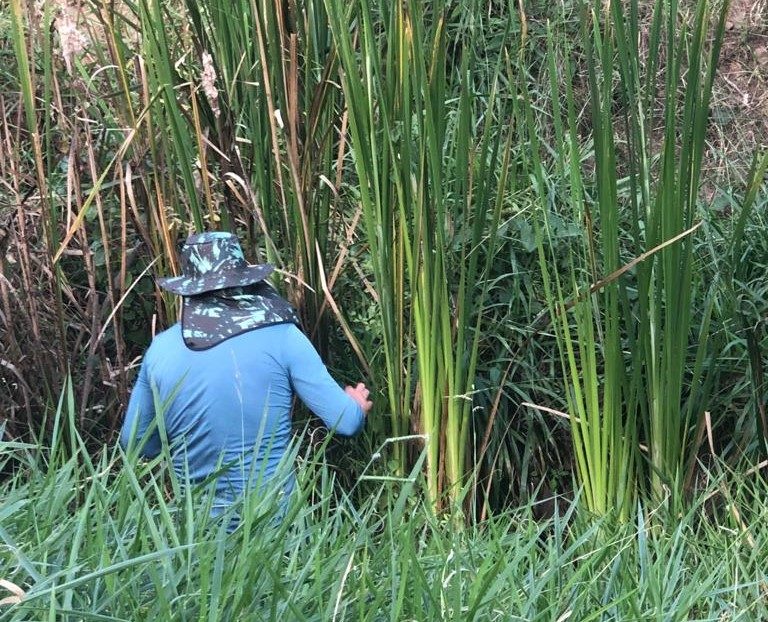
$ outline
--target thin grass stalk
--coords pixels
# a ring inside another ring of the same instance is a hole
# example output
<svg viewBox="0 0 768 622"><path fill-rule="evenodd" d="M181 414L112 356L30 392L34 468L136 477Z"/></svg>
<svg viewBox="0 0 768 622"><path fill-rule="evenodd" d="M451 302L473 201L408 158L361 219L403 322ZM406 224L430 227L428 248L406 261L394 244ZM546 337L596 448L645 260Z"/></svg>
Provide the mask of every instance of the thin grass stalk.
<svg viewBox="0 0 768 622"><path fill-rule="evenodd" d="M35 169L35 175L41 206L44 237L48 253L45 259L49 271L57 276L52 282L57 335L61 343L65 342L65 323L60 282L60 273L54 262L48 262L58 242L58 213L54 202L52 202L47 180L47 172L50 168L51 151L49 142L50 138L49 123L52 115L51 106L51 91L54 87L54 79L51 68L52 58L50 46L51 16L50 6L46 2L43 15L44 21L42 34L43 42L43 95L44 107L42 116L44 136L40 135L40 122L35 105L37 84L34 64L30 63L28 47L32 50L35 37L30 25L26 37L24 25L24 10L19 0L13 0L10 6L11 20L11 35L16 60L25 120L31 143ZM58 378L66 372L66 362L63 350L58 350L57 370L46 377L45 384L51 384L48 389L54 392L58 390ZM49 147L43 151L43 141ZM45 370L47 366L42 364L41 369ZM22 207L20 203L18 207L21 213Z"/></svg>
<svg viewBox="0 0 768 622"><path fill-rule="evenodd" d="M612 54L612 33L607 22L602 40L595 39L595 55L587 44L586 52L588 73L591 93L593 134L595 143L596 187L598 214L600 221L600 264L592 262L592 277L595 281L599 275L593 271L600 270L602 274L615 272L620 266L619 251L619 222L616 170L616 155L614 143L614 128L611 108L612 94L611 90ZM602 328L600 336L605 368L602 408L607 428L602 434L610 435L610 441L604 444L597 460L601 465L616 460L608 468L608 480L603 483L612 498L618 492L609 488L614 485L620 487L628 484L615 477L621 471L613 472L620 466L623 452L619 448L625 435L622 408L624 369L621 352L621 332L620 295L618 282L613 282L593 298L598 315L603 310ZM597 442L599 428L596 421L592 427L593 442ZM598 70L603 78L598 86ZM602 511L607 511L610 505L606 504ZM634 407L627 404L628 411Z"/></svg>

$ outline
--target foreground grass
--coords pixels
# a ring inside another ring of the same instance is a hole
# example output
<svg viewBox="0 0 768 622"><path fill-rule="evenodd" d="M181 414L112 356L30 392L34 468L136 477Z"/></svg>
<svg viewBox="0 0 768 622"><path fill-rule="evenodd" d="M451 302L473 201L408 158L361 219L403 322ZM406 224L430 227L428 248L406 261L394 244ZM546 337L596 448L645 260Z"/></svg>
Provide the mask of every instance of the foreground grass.
<svg viewBox="0 0 768 622"><path fill-rule="evenodd" d="M51 451L13 443L0 444L0 460L7 468L13 460L15 472L0 485L0 577L26 591L20 603L0 605L1 620L654 620L752 620L768 618L764 572L768 555L768 531L762 527L768 514L768 485L755 473L724 479L702 495L685 516L671 519L660 510L638 508L632 522L617 526L588 519L578 503L555 502L554 518L534 520L534 506L520 507L463 530L431 513L421 499L422 483L409 480L362 480L349 495L335 488L329 465L300 459L297 493L282 522L276 521L275 494L246 500L239 509L245 518L235 532L227 535L226 524L208 521L203 487L188 492L158 463L138 463L109 448L93 459L77 444L60 440Z"/></svg>

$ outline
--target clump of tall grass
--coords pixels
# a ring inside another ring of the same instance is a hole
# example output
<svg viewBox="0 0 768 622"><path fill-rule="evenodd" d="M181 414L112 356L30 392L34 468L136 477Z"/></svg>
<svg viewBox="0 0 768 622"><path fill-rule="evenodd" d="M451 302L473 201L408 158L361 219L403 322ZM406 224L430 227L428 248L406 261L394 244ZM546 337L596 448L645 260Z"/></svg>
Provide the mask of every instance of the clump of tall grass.
<svg viewBox="0 0 768 622"><path fill-rule="evenodd" d="M414 428L427 436L426 475L431 502L439 506L446 494L454 507L468 481L468 450L473 429L475 377L483 329L482 312L488 290L490 269L495 253L501 210L511 170L511 134L501 129L515 102L497 95L505 76L504 56L514 55L516 39L506 40L493 58L478 59L474 53L485 33L467 25L451 58L448 54L448 6L437 2L428 12L419 1L377 6L364 2L343 3L329 0L326 5L337 46L366 237L370 250L383 334L383 351L393 434L403 434ZM491 68L479 77L471 69L482 60ZM515 17L507 12L505 33L511 30ZM401 472L405 467L404 455L396 456Z"/></svg>
<svg viewBox="0 0 768 622"><path fill-rule="evenodd" d="M700 201L701 167L705 151L711 97L728 6L725 2L713 19L710 3L702 0L696 4L691 25L682 27L678 2L655 2L645 52L642 47L638 2L582 5L580 45L585 63L589 97L588 116L591 151L585 153L574 86L573 46L567 46L559 67L554 36L550 35L548 58L555 143L555 172L566 181L569 218L583 226L583 244L564 272L558 271L552 254L548 222L553 185L538 153L533 153L533 171L541 198L540 263L568 389L567 398L577 469L588 508L599 514L615 512L627 519L639 491L647 491L657 500L671 496L676 503L694 478L696 456L704 436L708 406L717 371L718 344L709 341L716 285L706 282L697 263L695 238L706 206ZM594 175L585 174L584 158L594 166ZM535 151L540 149L536 134L528 135ZM529 131L535 114L528 104ZM736 230L734 241L744 233Z"/></svg>
<svg viewBox="0 0 768 622"><path fill-rule="evenodd" d="M274 495L251 496L235 507L243 519L238 529L227 534L228 521L210 522L206 509L206 485L184 486L158 461L142 463L108 446L95 456L86 452L76 429L77 414L71 392L62 399L53 425L57 432L52 447L3 442L0 446L0 465L14 461L14 475L0 483L0 602L0 617L5 620L54 619L113 620L163 619L374 620L691 619L760 619L768 614L763 590L768 534L764 528L768 494L764 479L754 471L717 477L683 516L667 515L664 510L640 504L624 525L579 519L582 501L554 500L554 516L535 522L532 504L495 515L484 522L457 533L452 522L439 518L417 491L418 468L401 480L361 479L351 492L339 489L321 453L304 457L298 470L297 494L280 522Z"/></svg>
<svg viewBox="0 0 768 622"><path fill-rule="evenodd" d="M136 4L78 6L49 0L33 8L14 1L10 13L16 65L10 91L18 90L18 98L4 98L3 148L11 150L2 161L15 206L9 238L14 252L0 260L0 292L13 338L0 354L21 395L28 417L47 400L27 392L28 377L37 374L48 399L56 394L70 369L80 380L81 425L103 435L114 432L121 405L125 405L136 358L153 334L176 319L175 300L152 289L150 276L177 272L177 243L193 230L225 228L239 232L250 261L271 260L284 272L278 284L298 305L307 331L324 354L328 351L330 315L348 328L333 294L358 219L338 202L346 151L339 89L331 87L335 64L322 5L316 4L274 3L230 5L145 2ZM345 333L365 367L366 358L349 329ZM14 434L30 427L13 417ZM28 354L13 341L31 343ZM45 294L45 304L38 304L38 292Z"/></svg>

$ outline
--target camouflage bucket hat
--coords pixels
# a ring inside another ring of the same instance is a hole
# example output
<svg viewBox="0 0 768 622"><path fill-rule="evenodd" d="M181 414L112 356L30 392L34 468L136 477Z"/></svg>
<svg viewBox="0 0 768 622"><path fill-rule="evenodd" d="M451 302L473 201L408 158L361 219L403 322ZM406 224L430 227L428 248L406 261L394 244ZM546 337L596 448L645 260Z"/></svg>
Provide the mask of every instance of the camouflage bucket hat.
<svg viewBox="0 0 768 622"><path fill-rule="evenodd" d="M193 350L205 350L239 334L272 325L284 323L292 323L301 326L295 310L269 283L263 281L253 285L214 291L195 296L183 297L182 334L186 346Z"/></svg>
<svg viewBox="0 0 768 622"><path fill-rule="evenodd" d="M250 265L246 261L237 238L234 234L223 232L207 232L189 236L181 250L181 260L182 276L160 278L156 280L162 288L183 296L191 296L225 288L245 286L262 281L273 272L274 267L268 264L260 265Z"/></svg>

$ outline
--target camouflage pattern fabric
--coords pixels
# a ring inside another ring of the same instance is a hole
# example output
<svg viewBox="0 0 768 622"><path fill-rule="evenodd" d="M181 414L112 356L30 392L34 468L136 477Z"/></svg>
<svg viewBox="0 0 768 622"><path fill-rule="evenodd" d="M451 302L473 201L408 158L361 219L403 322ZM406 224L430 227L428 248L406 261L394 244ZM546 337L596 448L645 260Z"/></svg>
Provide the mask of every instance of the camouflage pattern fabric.
<svg viewBox="0 0 768 622"><path fill-rule="evenodd" d="M189 236L181 251L182 276L156 279L162 288L183 296L182 334L187 347L194 350L204 350L239 334L274 324L291 322L301 326L296 311L264 279L275 270L270 264L252 265L247 263L237 238L234 234L223 232L207 232Z"/></svg>
<svg viewBox="0 0 768 622"><path fill-rule="evenodd" d="M284 299L267 282L261 282L249 287L237 287L184 298L182 324L182 333L186 346L193 350L205 350L241 333L271 325L289 322L301 326L297 314L291 305Z"/></svg>
<svg viewBox="0 0 768 622"><path fill-rule="evenodd" d="M223 232L208 232L188 237L181 252L181 260L182 276L161 278L156 280L162 288L183 296L191 296L225 288L244 286L261 281L270 275L275 268L270 264L250 265L246 261L237 238L234 234Z"/></svg>

